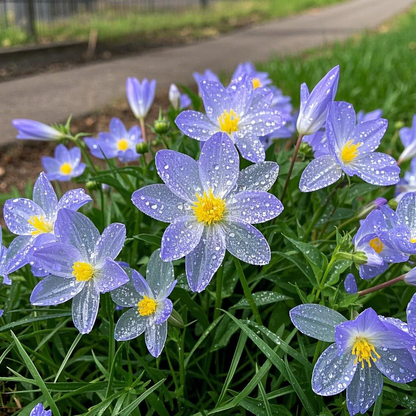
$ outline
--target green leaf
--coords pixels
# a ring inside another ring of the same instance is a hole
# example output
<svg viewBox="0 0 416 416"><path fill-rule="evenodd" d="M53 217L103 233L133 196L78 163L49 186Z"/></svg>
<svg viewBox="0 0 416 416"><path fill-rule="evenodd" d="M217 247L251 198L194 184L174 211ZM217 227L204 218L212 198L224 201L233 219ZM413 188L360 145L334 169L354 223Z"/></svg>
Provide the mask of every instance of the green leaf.
<svg viewBox="0 0 416 416"><path fill-rule="evenodd" d="M36 382L37 386L40 388L52 411L52 414L55 415L60 416L59 410L43 380L34 364L13 331L11 331L11 336L12 336L18 350L19 354L25 363L27 368Z"/></svg>
<svg viewBox="0 0 416 416"><path fill-rule="evenodd" d="M69 311L67 312L55 314L47 314L34 317L28 317L8 324L3 326L4 327L0 327L0 333L5 331L22 325L26 325L30 323L52 319L71 316L71 312Z"/></svg>
<svg viewBox="0 0 416 416"><path fill-rule="evenodd" d="M150 244L153 244L159 247L161 246L161 237L155 235L149 234L139 234L132 237Z"/></svg>
<svg viewBox="0 0 416 416"><path fill-rule="evenodd" d="M272 291L264 291L260 292L252 293L254 301L257 306L262 306L286 300L289 300L293 298ZM242 298L239 302L229 309L250 309L249 301L245 298Z"/></svg>
<svg viewBox="0 0 416 416"><path fill-rule="evenodd" d="M81 339L83 334L79 333L73 342L59 369L56 374L54 381L55 384L59 378L60 375L64 369L72 353L76 347L78 343Z"/></svg>

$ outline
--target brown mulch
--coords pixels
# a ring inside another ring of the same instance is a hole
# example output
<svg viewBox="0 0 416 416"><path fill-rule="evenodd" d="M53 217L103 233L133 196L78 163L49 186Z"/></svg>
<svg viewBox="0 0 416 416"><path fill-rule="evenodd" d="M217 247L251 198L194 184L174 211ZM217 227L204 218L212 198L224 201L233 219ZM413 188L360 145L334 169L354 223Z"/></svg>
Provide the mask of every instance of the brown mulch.
<svg viewBox="0 0 416 416"><path fill-rule="evenodd" d="M42 156L53 156L56 142L24 141L17 140L14 143L6 146L0 150L0 194L9 194L18 191L20 195L25 195L25 191L28 182L33 184L40 173L43 169L41 160ZM134 116L126 100L123 99L104 109L83 117L74 118L71 123L71 133L76 134L81 132L90 133L93 138L100 132L108 131L109 123L112 117L119 117L128 128L138 124L138 120ZM169 106L167 92L164 94L156 95L155 102L152 107L147 118L148 124L152 124L153 120L157 119L159 111L159 106L165 109ZM63 192L74 187L70 183L60 182L60 186ZM151 132L147 131L148 140L151 136Z"/></svg>

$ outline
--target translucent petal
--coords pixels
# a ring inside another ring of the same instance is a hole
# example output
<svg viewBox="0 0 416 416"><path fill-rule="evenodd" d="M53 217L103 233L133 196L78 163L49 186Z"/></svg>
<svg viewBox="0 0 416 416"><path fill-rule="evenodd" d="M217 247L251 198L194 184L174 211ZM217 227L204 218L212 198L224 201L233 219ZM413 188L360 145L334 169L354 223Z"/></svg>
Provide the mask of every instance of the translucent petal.
<svg viewBox="0 0 416 416"><path fill-rule="evenodd" d="M58 209L65 208L69 209L73 211L76 211L87 203L92 201L92 198L86 194L84 189L76 189L68 191L63 195L59 201L58 205Z"/></svg>
<svg viewBox="0 0 416 416"><path fill-rule="evenodd" d="M302 304L291 309L289 313L293 324L299 331L309 336L322 341L331 342L335 342L335 330L336 326L347 320L339 313L334 310L319 304Z"/></svg>
<svg viewBox="0 0 416 416"><path fill-rule="evenodd" d="M165 344L167 336L167 321L159 325L155 323L150 324L146 329L145 336L145 340L149 353L153 356L157 358L161 353Z"/></svg>
<svg viewBox="0 0 416 416"><path fill-rule="evenodd" d="M236 136L236 145L240 152L242 157L254 163L264 162L265 158L265 150L263 145L257 136L250 132L249 132L241 136Z"/></svg>
<svg viewBox="0 0 416 416"><path fill-rule="evenodd" d="M6 201L3 210L4 219L7 227L12 233L19 235L32 235L32 232L36 229L28 222L31 216L35 216L40 217L45 215L44 211L35 203L29 199L23 198L14 198Z"/></svg>
<svg viewBox="0 0 416 416"><path fill-rule="evenodd" d="M416 230L416 192L410 192L405 195L401 200L398 205L396 211L400 224L403 224L411 230Z"/></svg>
<svg viewBox="0 0 416 416"><path fill-rule="evenodd" d="M158 306L154 316L155 322L156 324L160 324L164 322L168 319L171 314L173 309L173 305L171 301L168 299L163 299L158 301Z"/></svg>
<svg viewBox="0 0 416 416"><path fill-rule="evenodd" d="M327 133L329 140L335 145L336 153L341 152L348 140L350 140L350 136L353 131L356 124L356 114L352 105L346 102L334 102L330 107L327 124Z"/></svg>
<svg viewBox="0 0 416 416"><path fill-rule="evenodd" d="M54 220L56 214L58 203L57 197L53 188L51 184L44 173L41 172L34 186L33 193L33 201L37 204L42 208L46 215L46 220L50 221Z"/></svg>
<svg viewBox="0 0 416 416"><path fill-rule="evenodd" d="M388 121L386 119L379 118L367 121L357 124L352 133L350 139L354 140L354 143L361 143L359 148L359 152L362 153L372 152L378 148L383 137L387 129L388 125Z"/></svg>
<svg viewBox="0 0 416 416"><path fill-rule="evenodd" d="M125 307L137 307L138 303L141 298L137 292L132 282L130 281L111 291L111 297L114 302L118 305Z"/></svg>
<svg viewBox="0 0 416 416"><path fill-rule="evenodd" d="M215 124L204 114L196 111L190 110L186 110L179 114L175 121L176 124L181 132L186 135L190 137L199 141L204 142L210 138L214 134L219 131L219 127Z"/></svg>
<svg viewBox="0 0 416 416"><path fill-rule="evenodd" d="M393 381L399 383L407 383L413 381L416 377L416 366L412 357L412 354L406 349L399 349L377 348L377 351L381 357L375 362L376 367L388 378ZM401 331L398 328L397 331Z"/></svg>
<svg viewBox="0 0 416 416"><path fill-rule="evenodd" d="M159 249L153 252L151 256L147 265L146 274L146 279L148 284L152 291L154 296L159 299L164 299L169 288L174 280L174 270L173 266L171 262L163 262L160 256L161 250Z"/></svg>
<svg viewBox="0 0 416 416"><path fill-rule="evenodd" d="M114 260L119 254L123 248L126 236L126 228L124 224L118 223L113 223L106 227L96 243L94 253L95 253L94 260L95 265L99 268L104 264L107 259Z"/></svg>
<svg viewBox="0 0 416 416"><path fill-rule="evenodd" d="M224 110L230 110L232 104L230 101L230 96L227 90L222 85L220 82L209 81L207 80L202 80L199 84L200 92L204 105L205 111L209 119L214 123L218 121L218 117L221 116Z"/></svg>
<svg viewBox="0 0 416 416"><path fill-rule="evenodd" d="M95 270L94 277L94 281L96 288L99 292L103 293L111 291L128 282L129 280L128 276L124 270L115 262L112 260L106 259L100 268Z"/></svg>
<svg viewBox="0 0 416 416"><path fill-rule="evenodd" d="M141 335L145 331L148 320L148 318L140 315L138 311L137 306L128 310L121 316L116 325L115 330L114 336L117 341L125 341L133 339Z"/></svg>
<svg viewBox="0 0 416 416"><path fill-rule="evenodd" d="M82 291L73 298L72 307L72 316L74 324L81 334L86 334L92 331L97 316L99 307L100 295L98 291L95 287L93 278L84 284L85 285Z"/></svg>

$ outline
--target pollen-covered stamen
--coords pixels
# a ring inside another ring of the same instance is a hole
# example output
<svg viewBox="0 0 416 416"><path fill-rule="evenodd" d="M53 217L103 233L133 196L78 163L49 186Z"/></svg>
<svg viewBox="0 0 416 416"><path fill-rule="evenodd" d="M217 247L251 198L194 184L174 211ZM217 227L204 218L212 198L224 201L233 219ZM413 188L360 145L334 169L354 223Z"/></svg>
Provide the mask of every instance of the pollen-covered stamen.
<svg viewBox="0 0 416 416"><path fill-rule="evenodd" d="M222 220L224 216L226 208L225 200L214 196L211 187L208 193L204 190L203 196L196 194L197 201L194 202L194 206L192 208L198 221L204 223L204 225L211 225L218 222Z"/></svg>
<svg viewBox="0 0 416 416"><path fill-rule="evenodd" d="M118 150L122 151L126 151L129 147L129 144L127 140L123 138L118 141L117 146Z"/></svg>
<svg viewBox="0 0 416 416"><path fill-rule="evenodd" d="M253 86L253 89L256 89L262 87L262 84L259 78L253 78L252 82Z"/></svg>
<svg viewBox="0 0 416 416"><path fill-rule="evenodd" d="M154 314L157 308L157 301L153 299L146 296L144 296L143 299L138 302L138 311L141 316L148 316Z"/></svg>
<svg viewBox="0 0 416 416"><path fill-rule="evenodd" d="M358 155L358 148L363 145L360 143L353 144L353 140L349 140L344 146L341 151L341 158L344 163L349 163L353 161Z"/></svg>
<svg viewBox="0 0 416 416"><path fill-rule="evenodd" d="M361 337L356 337L355 342L352 348L352 354L356 356L354 364L357 364L357 362L361 363L363 369L364 367L364 362L367 362L368 366L371 367L371 361L375 362L381 357L376 351L374 345L366 339Z"/></svg>
<svg viewBox="0 0 416 416"><path fill-rule="evenodd" d="M376 253L380 254L382 252L384 245L382 241L377 237L371 240L370 239L369 246L372 248L376 251Z"/></svg>
<svg viewBox="0 0 416 416"><path fill-rule="evenodd" d="M416 237L411 237L410 242L412 243L416 243Z"/></svg>
<svg viewBox="0 0 416 416"><path fill-rule="evenodd" d="M72 166L68 163L63 163L60 168L60 172L65 175L68 175L72 173Z"/></svg>
<svg viewBox="0 0 416 416"><path fill-rule="evenodd" d="M46 233L52 233L53 231L53 225L45 220L43 216L31 216L28 221L28 223L34 227L36 229L31 232L31 235L38 235Z"/></svg>
<svg viewBox="0 0 416 416"><path fill-rule="evenodd" d="M225 109L222 115L218 117L218 120L220 125L221 131L225 132L229 134L238 131L238 123L240 118L235 111L231 109L229 112Z"/></svg>
<svg viewBox="0 0 416 416"><path fill-rule="evenodd" d="M77 281L88 281L92 278L94 274L94 270L92 266L88 263L84 262L75 262L73 265L73 271L72 273L74 277L75 277Z"/></svg>

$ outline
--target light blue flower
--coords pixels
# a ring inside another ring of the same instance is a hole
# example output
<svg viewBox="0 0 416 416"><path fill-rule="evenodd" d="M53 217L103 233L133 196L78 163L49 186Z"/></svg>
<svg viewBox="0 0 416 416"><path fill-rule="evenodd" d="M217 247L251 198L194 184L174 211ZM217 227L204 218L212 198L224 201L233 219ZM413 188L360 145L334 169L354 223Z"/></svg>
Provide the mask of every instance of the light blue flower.
<svg viewBox="0 0 416 416"><path fill-rule="evenodd" d="M119 254L125 242L126 230L124 224L114 223L105 228L101 236L94 224L85 215L66 209L60 209L55 225L56 241L37 249L33 254L39 266L51 274L38 283L31 294L30 300L33 305L43 306L60 304L72 299L72 316L75 327L83 334L89 333L93 328L99 308L100 294L111 291L124 284L129 280L125 271L114 260Z"/></svg>
<svg viewBox="0 0 416 416"><path fill-rule="evenodd" d="M187 94L181 94L181 93L178 88L175 84L171 84L169 91L169 100L171 104L175 110L181 110L186 108L190 106L191 104L191 100Z"/></svg>
<svg viewBox="0 0 416 416"><path fill-rule="evenodd" d="M53 141L58 140L64 137L64 134L53 127L47 125L43 123L37 121L25 119L14 119L12 122L13 125L18 131L17 139L32 140L49 141Z"/></svg>
<svg viewBox="0 0 416 416"><path fill-rule="evenodd" d="M354 276L352 273L348 273L344 281L344 287L346 292L350 294L356 294L358 291L358 287Z"/></svg>
<svg viewBox="0 0 416 416"><path fill-rule="evenodd" d="M156 87L156 80L149 81L145 79L141 82L136 78L127 78L126 85L126 92L128 101L132 111L137 119L144 120L147 115L154 100Z"/></svg>
<svg viewBox="0 0 416 416"><path fill-rule="evenodd" d="M352 105L345 102L334 102L330 107L326 124L329 153L314 159L306 168L302 174L300 182L300 191L305 192L310 192L327 187L340 179L344 172L349 176L357 175L366 182L371 184L384 186L396 184L399 180L400 169L392 156L383 153L373 152L378 148L387 128L388 122L384 119L378 119L365 122L356 125L356 115Z"/></svg>
<svg viewBox="0 0 416 416"><path fill-rule="evenodd" d="M399 163L404 162L402 161L413 159L416 155L416 113L413 117L412 125L411 128L406 127L401 128L399 132L400 138L404 147L403 151L399 158Z"/></svg>
<svg viewBox="0 0 416 416"><path fill-rule="evenodd" d="M217 132L222 132L227 134L235 144L244 158L255 163L265 160L265 150L259 138L273 132L284 125L285 121L279 111L271 108L273 93L264 87L253 90L251 79L246 75L234 81L225 89L220 83L203 80L200 85L202 99L204 103L206 114L190 110L182 112L175 121L180 130L186 135L201 142L205 142Z"/></svg>
<svg viewBox="0 0 416 416"><path fill-rule="evenodd" d="M255 89L268 86L272 84L271 80L268 73L266 72L257 71L253 63L249 62L240 63L237 67L231 79L233 80L241 77L245 74L249 76L252 80L254 90Z"/></svg>
<svg viewBox="0 0 416 416"><path fill-rule="evenodd" d="M411 160L410 166L410 170L406 171L403 177L396 186L395 195L396 202L400 202L404 195L409 192L416 192L416 157Z"/></svg>
<svg viewBox="0 0 416 416"><path fill-rule="evenodd" d="M116 340L121 341L129 340L137 337L144 333L146 345L151 355L158 357L162 352L167 336L168 319L173 309L173 304L168 298L177 283L174 279L174 271L172 263L162 261L160 254L160 248L151 254L146 271L146 280L136 271L132 269L129 270L130 282L111 292L112 299L116 304L129 309L121 316L116 325L114 336Z"/></svg>
<svg viewBox="0 0 416 416"><path fill-rule="evenodd" d="M219 77L212 71L210 69L206 69L203 73L193 72L193 76L198 87L199 93L200 94L201 93L200 88L200 84L203 80L217 82L219 83L220 81Z"/></svg>
<svg viewBox="0 0 416 416"><path fill-rule="evenodd" d="M309 135L314 133L320 129L326 120L328 108L335 98L339 80L339 66L336 66L328 72L322 80L318 83L310 94L307 86L304 82L301 86L301 94L299 115L297 121L297 129L300 135Z"/></svg>
<svg viewBox="0 0 416 416"><path fill-rule="evenodd" d="M93 155L98 158L103 159L111 159L116 157L121 161L125 163L137 160L141 155L136 150L136 145L139 143L144 141L142 137L140 128L138 126L134 126L129 130L126 129L122 121L117 118L112 118L109 127L110 132L100 132L98 135L98 139L92 138L85 138L85 142Z"/></svg>
<svg viewBox="0 0 416 416"><path fill-rule="evenodd" d="M51 410L45 410L43 404L39 403L34 407L30 413L30 416L52 416L52 414Z"/></svg>
<svg viewBox="0 0 416 416"><path fill-rule="evenodd" d="M315 393L324 396L333 396L347 389L347 407L351 416L359 413L364 414L373 404L382 391L383 383L383 375L392 381L398 383L406 383L412 381L416 378L416 365L410 352L416 342L408 333L404 332L395 320L378 316L372 308L365 309L355 320L348 321L339 313L322 305L312 304L304 304L293 308L290 312L291 321L299 331L309 336L325 342L333 343L322 353L315 365L312 376L312 388Z"/></svg>
<svg viewBox="0 0 416 416"><path fill-rule="evenodd" d="M42 163L47 175L48 180L68 181L81 175L84 171L86 167L85 163L81 163L81 152L79 148L75 147L69 150L62 144L60 144L55 149L54 157L42 157Z"/></svg>

